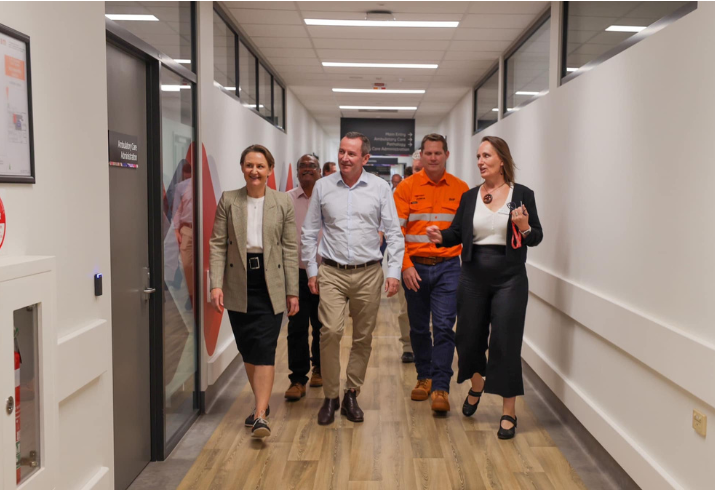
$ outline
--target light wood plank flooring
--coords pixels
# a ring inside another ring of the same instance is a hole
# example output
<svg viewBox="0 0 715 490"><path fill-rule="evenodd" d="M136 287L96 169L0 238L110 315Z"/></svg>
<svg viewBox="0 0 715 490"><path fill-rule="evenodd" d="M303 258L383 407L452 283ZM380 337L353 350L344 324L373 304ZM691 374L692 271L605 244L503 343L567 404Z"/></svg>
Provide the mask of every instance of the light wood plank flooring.
<svg viewBox="0 0 715 490"><path fill-rule="evenodd" d="M411 402L409 394L417 379L414 365L400 363L401 350L396 320L398 308L397 300L383 298L373 344L373 350L364 387L358 400L365 413L365 423L353 424L337 414L335 424L326 427L317 425L317 413L323 401L322 388L309 388L307 396L298 402L287 403L282 395L288 386L287 351L284 329L279 340L276 361L276 380L271 401L271 436L265 442L253 440L243 422L253 407L253 397L247 384L182 481L179 489L290 489L381 490L404 489L473 489L532 490L586 489L581 480L521 398L517 402L518 429L515 439L501 442L496 436L501 410L501 398L485 394L475 417L465 418L460 409L469 386L452 383L450 398L452 410L447 417L435 417L428 402ZM350 346L352 327L348 321L341 352L343 379Z"/></svg>

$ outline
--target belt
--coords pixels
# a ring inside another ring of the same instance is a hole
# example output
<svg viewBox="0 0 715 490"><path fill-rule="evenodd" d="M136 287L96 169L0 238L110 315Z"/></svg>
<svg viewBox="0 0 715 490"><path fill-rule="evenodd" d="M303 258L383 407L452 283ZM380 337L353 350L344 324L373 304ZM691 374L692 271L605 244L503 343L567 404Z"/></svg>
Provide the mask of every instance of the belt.
<svg viewBox="0 0 715 490"><path fill-rule="evenodd" d="M322 263L339 269L348 270L353 270L362 268L366 268L372 265L379 263L379 260L375 260L367 262L363 264L353 265L343 265L338 263L334 261L323 257L322 259Z"/></svg>
<svg viewBox="0 0 715 490"><path fill-rule="evenodd" d="M428 257L414 256L410 256L411 261L414 263L418 263L424 265L433 266L446 261L455 258L453 257Z"/></svg>

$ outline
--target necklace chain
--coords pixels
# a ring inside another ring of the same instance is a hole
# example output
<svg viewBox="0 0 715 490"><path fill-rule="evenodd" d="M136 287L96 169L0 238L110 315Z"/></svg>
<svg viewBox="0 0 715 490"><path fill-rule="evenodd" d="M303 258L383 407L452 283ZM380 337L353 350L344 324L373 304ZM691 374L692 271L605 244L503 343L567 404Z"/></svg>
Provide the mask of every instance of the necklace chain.
<svg viewBox="0 0 715 490"><path fill-rule="evenodd" d="M487 204L491 203L493 199L492 193L504 186L507 182L503 182L502 184L495 188L490 191L487 191L486 195L484 195L483 200L484 203Z"/></svg>

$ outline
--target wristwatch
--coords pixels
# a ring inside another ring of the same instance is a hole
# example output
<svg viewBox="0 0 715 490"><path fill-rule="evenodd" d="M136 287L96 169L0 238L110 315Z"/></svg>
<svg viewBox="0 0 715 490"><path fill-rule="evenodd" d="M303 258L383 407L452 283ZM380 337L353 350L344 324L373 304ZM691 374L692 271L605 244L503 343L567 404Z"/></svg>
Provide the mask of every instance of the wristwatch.
<svg viewBox="0 0 715 490"><path fill-rule="evenodd" d="M527 237L530 234L532 230L531 227L529 229L520 232L523 238Z"/></svg>

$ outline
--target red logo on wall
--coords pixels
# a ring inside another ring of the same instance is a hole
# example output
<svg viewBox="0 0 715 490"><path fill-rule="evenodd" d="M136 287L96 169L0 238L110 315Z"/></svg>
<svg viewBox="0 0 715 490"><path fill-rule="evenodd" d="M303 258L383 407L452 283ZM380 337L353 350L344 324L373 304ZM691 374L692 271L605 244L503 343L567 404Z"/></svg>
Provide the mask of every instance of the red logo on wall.
<svg viewBox="0 0 715 490"><path fill-rule="evenodd" d="M0 200L0 247L1 249L4 241L6 228L6 218L4 206L1 197Z"/></svg>

